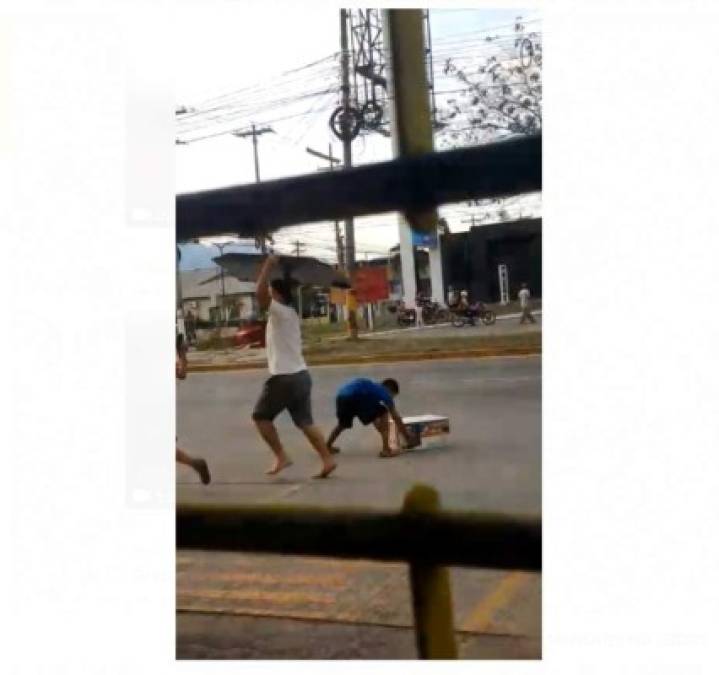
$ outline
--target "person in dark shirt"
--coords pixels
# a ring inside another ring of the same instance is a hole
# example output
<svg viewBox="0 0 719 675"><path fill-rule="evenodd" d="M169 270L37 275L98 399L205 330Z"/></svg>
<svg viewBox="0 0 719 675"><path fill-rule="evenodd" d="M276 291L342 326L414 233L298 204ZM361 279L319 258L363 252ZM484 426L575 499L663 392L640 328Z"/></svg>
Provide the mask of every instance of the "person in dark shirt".
<svg viewBox="0 0 719 675"><path fill-rule="evenodd" d="M389 418L393 419L399 431L406 440L408 449L415 447L421 442L407 430L394 404L394 399L399 393L399 386L396 380L389 378L380 383L363 378L356 378L344 384L338 391L336 398L336 411L338 423L328 438L327 445L333 454L339 453L339 448L334 446L334 442L344 430L352 428L355 416L365 425L374 424L382 439L382 448L379 457L390 457L400 453L391 451L389 440Z"/></svg>

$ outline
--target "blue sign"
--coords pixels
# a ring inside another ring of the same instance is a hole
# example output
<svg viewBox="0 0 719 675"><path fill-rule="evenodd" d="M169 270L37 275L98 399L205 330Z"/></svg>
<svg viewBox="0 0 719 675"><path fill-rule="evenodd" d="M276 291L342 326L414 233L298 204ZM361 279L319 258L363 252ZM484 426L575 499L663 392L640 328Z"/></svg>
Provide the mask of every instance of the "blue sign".
<svg viewBox="0 0 719 675"><path fill-rule="evenodd" d="M432 248L437 248L437 234L436 230L425 233L412 230L412 244L415 246L420 246Z"/></svg>

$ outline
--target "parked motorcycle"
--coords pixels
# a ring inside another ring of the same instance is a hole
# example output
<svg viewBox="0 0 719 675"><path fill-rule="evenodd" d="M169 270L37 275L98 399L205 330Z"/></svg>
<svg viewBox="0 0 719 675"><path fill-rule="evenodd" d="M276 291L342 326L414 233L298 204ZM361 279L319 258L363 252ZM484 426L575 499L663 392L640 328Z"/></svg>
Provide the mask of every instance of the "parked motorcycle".
<svg viewBox="0 0 719 675"><path fill-rule="evenodd" d="M415 325L417 318L417 314L415 309L397 308L397 321L399 326L403 327L407 327Z"/></svg>
<svg viewBox="0 0 719 675"><path fill-rule="evenodd" d="M446 323L450 321L450 312L438 303L434 302L430 299L418 297L417 302L422 312L422 320L425 325L432 325L440 323Z"/></svg>
<svg viewBox="0 0 719 675"><path fill-rule="evenodd" d="M452 309L452 325L455 327L462 327L466 325L470 325L475 326L478 319L485 325L493 325L496 321L496 315L494 311L487 309L482 302L475 302L465 309L456 307Z"/></svg>
<svg viewBox="0 0 719 675"><path fill-rule="evenodd" d="M388 311L393 314L396 314L397 322L400 327L406 327L414 325L416 322L416 311L412 309L406 309L401 301L389 306Z"/></svg>

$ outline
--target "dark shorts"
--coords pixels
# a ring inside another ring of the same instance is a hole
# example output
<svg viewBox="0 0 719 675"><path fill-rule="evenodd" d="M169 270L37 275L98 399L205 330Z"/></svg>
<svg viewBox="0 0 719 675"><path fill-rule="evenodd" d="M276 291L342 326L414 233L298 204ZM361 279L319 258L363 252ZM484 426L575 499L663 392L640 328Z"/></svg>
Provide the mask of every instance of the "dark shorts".
<svg viewBox="0 0 719 675"><path fill-rule="evenodd" d="M292 374L271 376L265 383L261 394L255 406L252 416L255 420L273 421L277 415L287 409L295 425L299 427L309 426L313 424L311 405L311 395L312 381L308 370Z"/></svg>
<svg viewBox="0 0 719 675"><path fill-rule="evenodd" d="M362 424L367 425L373 422L387 412L387 408L379 403L363 404L351 397L344 397L338 396L336 400L336 413L339 425L346 429L352 428L354 416L358 418Z"/></svg>

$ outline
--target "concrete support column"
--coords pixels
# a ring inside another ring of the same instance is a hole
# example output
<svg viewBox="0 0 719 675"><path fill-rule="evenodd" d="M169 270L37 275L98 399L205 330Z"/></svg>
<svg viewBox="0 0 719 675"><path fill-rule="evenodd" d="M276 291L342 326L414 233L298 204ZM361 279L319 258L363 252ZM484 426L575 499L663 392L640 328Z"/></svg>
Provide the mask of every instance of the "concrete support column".
<svg viewBox="0 0 719 675"><path fill-rule="evenodd" d="M412 228L403 214L398 214L399 243L400 251L401 277L401 294L407 308L415 308L417 294L414 249L412 242Z"/></svg>
<svg viewBox="0 0 719 675"><path fill-rule="evenodd" d="M429 249L429 259L431 286L432 299L443 305L446 305L445 291L444 288L442 263L441 246L439 235L437 235L437 247Z"/></svg>
<svg viewBox="0 0 719 675"><path fill-rule="evenodd" d="M382 13L384 43L388 68L387 84L393 152L394 158L433 152L433 137L425 62L424 20L422 10L406 9L384 9ZM418 212L408 212L399 217L399 232L403 298L407 306L412 308L416 306L416 282L412 230L427 232L435 231L439 222L436 207ZM441 259L435 273L441 278Z"/></svg>

